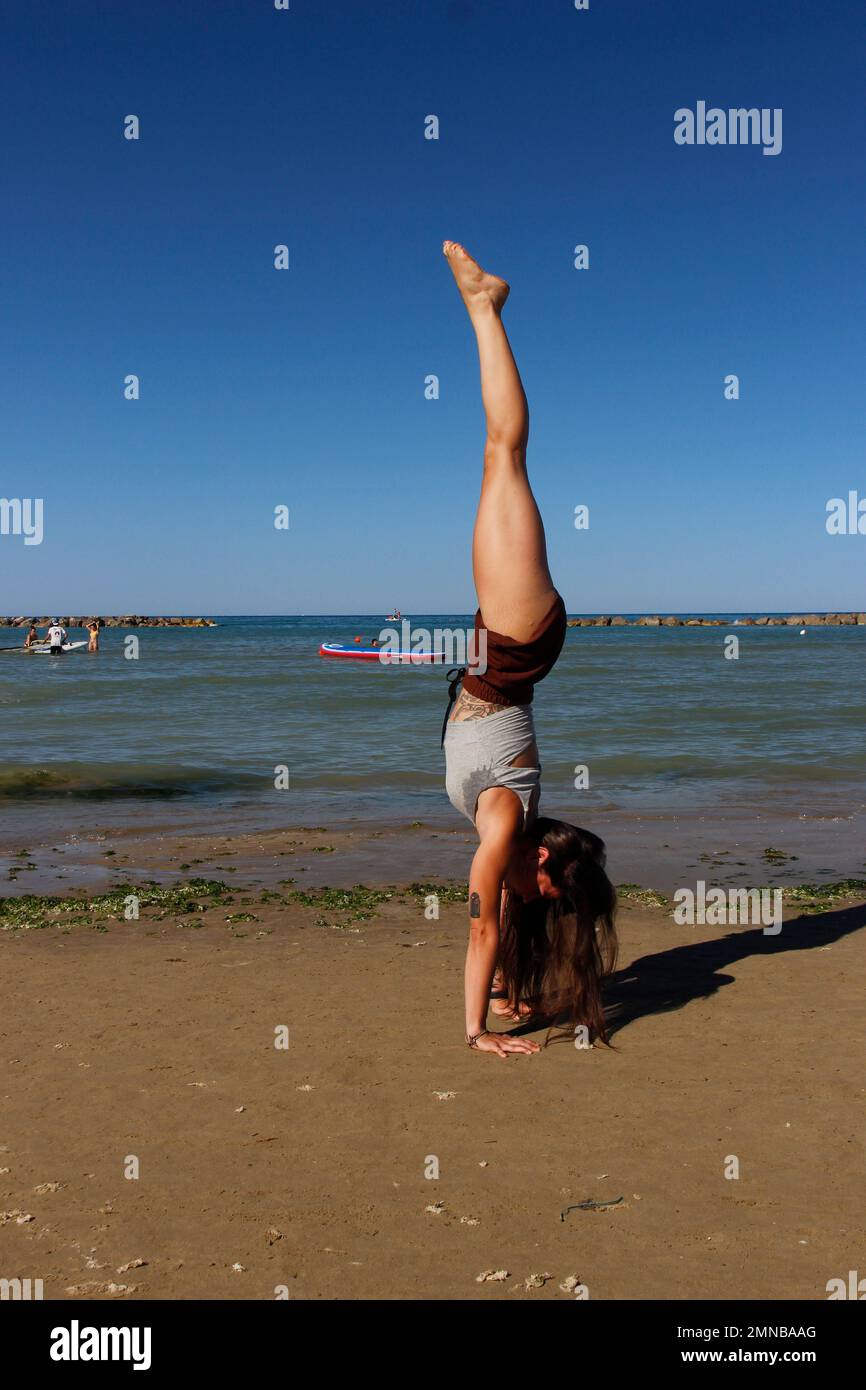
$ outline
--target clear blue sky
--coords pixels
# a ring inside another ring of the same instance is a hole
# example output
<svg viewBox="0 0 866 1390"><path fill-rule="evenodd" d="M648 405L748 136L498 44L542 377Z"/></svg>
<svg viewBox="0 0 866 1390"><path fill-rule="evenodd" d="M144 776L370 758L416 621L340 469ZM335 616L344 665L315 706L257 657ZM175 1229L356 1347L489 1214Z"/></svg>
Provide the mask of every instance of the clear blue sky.
<svg viewBox="0 0 866 1390"><path fill-rule="evenodd" d="M563 0L296 0L282 13L268 0L58 0L42 4L2 5L2 331L0 496L45 498L44 544L0 536L1 611L240 612L462 611L474 606L468 550L483 440L474 345L439 245L454 237L513 285L506 316L533 410L530 469L547 527L553 573L571 611L865 608L866 537L828 537L824 525L826 499L866 485L863 418L864 10L861 0L591 1L588 13ZM783 151L674 144L674 110L697 104L783 108ZM291 507L291 531L273 530L274 505ZM126 374L141 376L141 400L122 399ZM575 244L590 245L590 271L573 269ZM725 374L741 377L740 401L723 399ZM273 269L275 244L290 246L291 269ZM576 504L590 506L590 531L573 529ZM441 399L424 400L424 376L439 375ZM123 139L123 118L140 117L141 139ZM439 116L440 140L424 140L426 115Z"/></svg>

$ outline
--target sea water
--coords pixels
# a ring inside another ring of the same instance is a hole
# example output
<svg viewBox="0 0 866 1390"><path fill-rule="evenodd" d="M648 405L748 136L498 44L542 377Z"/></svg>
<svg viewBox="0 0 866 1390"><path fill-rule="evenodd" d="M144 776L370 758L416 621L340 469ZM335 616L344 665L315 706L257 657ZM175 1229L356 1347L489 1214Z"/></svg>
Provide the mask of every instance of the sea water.
<svg viewBox="0 0 866 1390"><path fill-rule="evenodd" d="M378 616L220 617L215 629L140 628L138 659L125 658L127 630L104 629L98 655L79 653L53 658L0 653L0 802L5 833L26 839L142 822L206 829L217 823L239 832L283 825L334 825L359 821L453 823L455 815L445 797L440 731L447 693L444 669L330 661L317 655L321 641L369 643L386 625ZM560 662L536 691L535 711L543 769L543 810L586 822L595 813L691 816L755 811L831 819L862 811L866 797L866 627L791 627L735 628L720 628L569 628ZM472 628L472 615L415 615L412 622L426 628ZM725 636L739 635L739 659L725 659ZM23 641L23 633L6 628L2 642Z"/></svg>

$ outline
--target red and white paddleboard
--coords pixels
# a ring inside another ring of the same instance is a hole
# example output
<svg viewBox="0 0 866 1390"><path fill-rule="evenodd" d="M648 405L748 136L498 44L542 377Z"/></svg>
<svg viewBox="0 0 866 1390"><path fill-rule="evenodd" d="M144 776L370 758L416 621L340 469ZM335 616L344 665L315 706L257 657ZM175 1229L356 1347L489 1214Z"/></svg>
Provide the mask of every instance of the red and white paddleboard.
<svg viewBox="0 0 866 1390"><path fill-rule="evenodd" d="M445 663L446 659L445 653L437 652L394 651L389 647L364 648L360 646L335 643L321 643L318 654L323 657L359 661L377 661L383 665L415 665Z"/></svg>

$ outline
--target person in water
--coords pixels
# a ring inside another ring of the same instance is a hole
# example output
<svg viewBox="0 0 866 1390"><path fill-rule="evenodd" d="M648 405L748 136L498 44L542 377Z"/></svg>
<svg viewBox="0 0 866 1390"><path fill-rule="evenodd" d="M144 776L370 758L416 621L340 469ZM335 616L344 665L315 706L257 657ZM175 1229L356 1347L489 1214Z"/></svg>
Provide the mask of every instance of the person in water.
<svg viewBox="0 0 866 1390"><path fill-rule="evenodd" d="M87 650L89 652L98 652L99 648L98 638L99 638L100 620L93 620L86 625L89 636Z"/></svg>
<svg viewBox="0 0 866 1390"><path fill-rule="evenodd" d="M63 645L67 640L68 636L67 632L57 620L52 620L47 631L47 638L50 654L61 654L63 649Z"/></svg>
<svg viewBox="0 0 866 1390"><path fill-rule="evenodd" d="M465 1036L470 1047L501 1056L539 1051L537 1043L487 1029L488 1010L514 1023L529 1017L586 1025L588 1037L607 1040L600 982L616 962L615 891L605 871L605 845L596 835L561 821L538 817L541 768L532 715L533 687L551 671L563 646L566 629L566 611L549 572L543 524L527 477L528 406L501 316L510 286L482 269L460 244L446 240L443 249L476 333L487 431L481 492L474 529L472 556L478 603L475 652L484 650L476 636L486 630L486 669L466 675L444 731L448 799L475 825L480 842L472 862L469 884L469 940L465 969Z"/></svg>
<svg viewBox="0 0 866 1390"><path fill-rule="evenodd" d="M32 620L25 640L25 648L29 649L33 647L34 643L39 641L38 629L35 622Z"/></svg>

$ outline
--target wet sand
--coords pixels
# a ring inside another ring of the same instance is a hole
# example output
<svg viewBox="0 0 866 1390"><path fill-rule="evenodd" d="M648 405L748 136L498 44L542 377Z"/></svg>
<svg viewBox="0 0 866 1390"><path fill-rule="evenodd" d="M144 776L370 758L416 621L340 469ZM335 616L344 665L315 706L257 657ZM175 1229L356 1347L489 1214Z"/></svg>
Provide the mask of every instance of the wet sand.
<svg viewBox="0 0 866 1390"><path fill-rule="evenodd" d="M3 894L103 891L120 880L172 882L186 875L236 876L261 886L276 886L292 875L305 884L405 883L417 880L466 878L477 841L472 828L453 813L445 818L411 822L361 821L339 824L254 829L238 832L239 817L215 816L209 827L198 814L186 828L145 816L136 824L92 820L92 811L83 830L35 839L16 829L11 815L0 848L0 883ZM808 814L794 808L789 816L722 807L703 812L640 814L596 808L582 820L607 842L609 871L616 883L634 883L669 893L700 878L727 886L782 885L866 877L866 814L856 809L843 816L814 809Z"/></svg>
<svg viewBox="0 0 866 1390"><path fill-rule="evenodd" d="M863 1115L866 1095L861 983L866 956L866 906L840 905L818 917L790 915L778 938L750 928L680 927L661 909L625 904L620 915L621 967L608 992L617 1049L576 1050L571 1040L508 1062L469 1051L462 1041L461 992L466 907L444 902L439 921L425 920L422 902L411 895L385 903L367 920L293 902L261 901L261 889L243 890L276 847L269 841L256 865L219 843L203 870L232 884L234 902L164 917L147 907L139 920L0 931L4 994L0 1194L4 1277L43 1278L46 1298L274 1298L284 1288L290 1298L568 1298L570 1276L593 1298L826 1298L826 1282L862 1265ZM318 854L306 846L323 881L333 881L340 848ZM572 1204L621 1198L617 1206L560 1213ZM288 1049L275 1048L275 1029L288 1028ZM739 1180L724 1177L733 1155L739 1160ZM504 1271L504 1279L477 1282L483 1271Z"/></svg>

